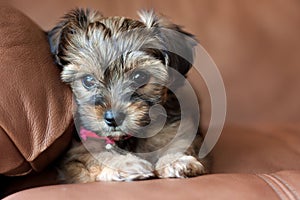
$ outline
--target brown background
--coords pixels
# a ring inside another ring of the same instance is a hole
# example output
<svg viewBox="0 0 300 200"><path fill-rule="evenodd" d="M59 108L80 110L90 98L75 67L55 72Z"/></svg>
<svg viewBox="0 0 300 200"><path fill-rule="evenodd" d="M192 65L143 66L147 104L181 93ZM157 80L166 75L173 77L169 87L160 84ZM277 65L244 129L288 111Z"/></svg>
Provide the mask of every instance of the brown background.
<svg viewBox="0 0 300 200"><path fill-rule="evenodd" d="M114 0L54 0L50 1L30 0L11 0L10 3L24 12L45 30L51 29L65 12L76 7L87 7L100 10L105 15L122 15L137 18L136 10L153 8L158 12L167 16L174 22L184 26L186 30L196 35L200 42L212 57L222 74L226 87L228 104L227 123L250 124L272 123L281 124L298 122L300 117L300 109L299 96L300 82L299 78L300 70L300 42L299 38L300 32L300 0L255 0L251 1L227 0L190 0L186 1L180 0L151 0L146 1L132 0L128 1ZM209 98L207 94L202 95L204 105L209 105Z"/></svg>

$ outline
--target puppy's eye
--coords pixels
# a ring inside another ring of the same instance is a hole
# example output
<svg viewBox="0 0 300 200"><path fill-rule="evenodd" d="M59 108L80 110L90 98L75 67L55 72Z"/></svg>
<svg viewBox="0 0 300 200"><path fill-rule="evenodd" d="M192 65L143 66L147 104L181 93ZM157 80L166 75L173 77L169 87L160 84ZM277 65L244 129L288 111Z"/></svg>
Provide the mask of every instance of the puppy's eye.
<svg viewBox="0 0 300 200"><path fill-rule="evenodd" d="M137 87L138 86L142 86L148 83L150 77L148 73L143 71L136 71L131 74L131 79Z"/></svg>
<svg viewBox="0 0 300 200"><path fill-rule="evenodd" d="M88 75L82 78L82 83L85 88L89 90L93 88L97 85L97 82L95 78L91 75Z"/></svg>

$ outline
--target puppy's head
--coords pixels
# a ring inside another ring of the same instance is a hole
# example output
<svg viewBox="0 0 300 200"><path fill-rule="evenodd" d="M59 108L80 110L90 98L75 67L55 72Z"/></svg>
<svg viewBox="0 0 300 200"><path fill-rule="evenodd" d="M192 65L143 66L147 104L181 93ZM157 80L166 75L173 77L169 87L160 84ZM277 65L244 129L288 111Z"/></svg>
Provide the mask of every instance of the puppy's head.
<svg viewBox="0 0 300 200"><path fill-rule="evenodd" d="M98 12L87 10L77 9L68 13L58 25L48 33L51 49L56 61L62 68L62 80L70 84L76 98L79 116L84 127L101 135L119 138L126 135L139 133L150 122L149 111L150 107L157 104L164 105L168 102L170 92L167 88L176 83L174 69L184 76L190 69L193 55L193 47L196 43L191 35L181 30L179 26L173 24L151 12L140 12L141 21L120 17L104 17Z"/></svg>

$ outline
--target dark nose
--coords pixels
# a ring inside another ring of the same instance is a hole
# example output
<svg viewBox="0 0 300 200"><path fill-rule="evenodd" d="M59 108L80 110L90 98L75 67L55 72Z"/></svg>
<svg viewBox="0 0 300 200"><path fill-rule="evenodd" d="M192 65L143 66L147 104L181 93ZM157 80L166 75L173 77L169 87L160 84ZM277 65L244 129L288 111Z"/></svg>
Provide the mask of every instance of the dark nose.
<svg viewBox="0 0 300 200"><path fill-rule="evenodd" d="M120 125L121 125L125 118L125 114L122 112L115 112L111 110L107 110L104 114L104 118L105 122L108 126L116 127Z"/></svg>

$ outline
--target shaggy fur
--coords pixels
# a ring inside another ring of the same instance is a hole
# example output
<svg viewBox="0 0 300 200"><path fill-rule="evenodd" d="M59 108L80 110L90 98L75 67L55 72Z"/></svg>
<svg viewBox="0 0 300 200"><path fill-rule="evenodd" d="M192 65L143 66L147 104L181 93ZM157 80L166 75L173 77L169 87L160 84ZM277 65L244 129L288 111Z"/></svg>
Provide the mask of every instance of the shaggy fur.
<svg viewBox="0 0 300 200"><path fill-rule="evenodd" d="M77 105L77 114L81 126L103 137L108 137L116 141L115 146L111 149L106 149L104 140L96 140L90 139L82 144L76 144L68 151L61 164L61 174L65 181L69 183L100 181L126 181L149 178L154 176L162 178L177 177L181 178L200 175L207 172L206 161L198 159L197 155L202 142L202 137L198 130L197 136L189 134L198 123L193 120L192 116L186 116L181 120L180 106L174 94L168 89L179 87L182 83L170 69L174 69L184 76L191 67L191 63L172 52L183 52L192 62L193 48L196 44L191 34L184 32L181 28L158 16L153 11L140 13L140 21L121 17L104 17L99 12L81 9L77 9L66 14L60 23L48 33L51 49L56 61L62 68L62 80L70 85L74 94ZM165 109L167 117L163 129L153 136L153 128L146 127L153 121L160 121L164 113L152 111L151 119L149 114L150 108L155 108L155 105L161 105ZM116 126L109 126L103 117L108 109L125 113L125 118ZM172 38L173 33L166 30L182 33L174 42ZM188 144L190 137L195 137L192 145ZM135 81L143 76L145 82ZM177 140L171 141L177 133ZM129 134L134 136L125 140ZM146 152L153 152L150 157ZM183 128L178 128L181 122ZM190 148L184 148L187 144ZM168 144L172 141L172 145Z"/></svg>

